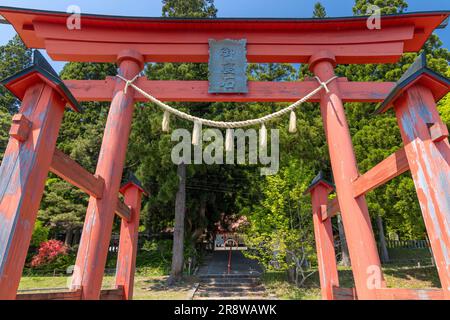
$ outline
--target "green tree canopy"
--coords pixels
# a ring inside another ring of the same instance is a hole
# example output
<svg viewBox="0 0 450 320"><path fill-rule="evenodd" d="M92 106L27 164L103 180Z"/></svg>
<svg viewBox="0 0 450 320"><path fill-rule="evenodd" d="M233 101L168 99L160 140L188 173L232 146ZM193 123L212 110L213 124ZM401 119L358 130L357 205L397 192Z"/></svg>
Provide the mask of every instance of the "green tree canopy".
<svg viewBox="0 0 450 320"><path fill-rule="evenodd" d="M374 5L380 8L382 14L390 14L403 13L408 7L407 1L403 0L356 0L353 9L353 13L356 15L367 15L369 8Z"/></svg>
<svg viewBox="0 0 450 320"><path fill-rule="evenodd" d="M17 35L4 46L0 46L0 79L4 79L15 74L23 69L31 63L31 57L32 51L25 46L18 35ZM12 114L17 112L19 105L18 100L7 90L3 87L0 87L0 109L6 110Z"/></svg>
<svg viewBox="0 0 450 320"><path fill-rule="evenodd" d="M204 18L216 17L217 10L214 4L214 0L163 0L162 15L165 17L181 17Z"/></svg>
<svg viewBox="0 0 450 320"><path fill-rule="evenodd" d="M320 2L317 2L314 6L313 14L313 18L325 18L327 15L325 8Z"/></svg>
<svg viewBox="0 0 450 320"><path fill-rule="evenodd" d="M20 38L17 35L5 45L0 47L0 79L4 79L14 74L28 66L31 61L31 50L26 48ZM4 87L0 87L0 161L2 160L9 138L9 131L11 123L11 115L18 111L19 101L7 90Z"/></svg>

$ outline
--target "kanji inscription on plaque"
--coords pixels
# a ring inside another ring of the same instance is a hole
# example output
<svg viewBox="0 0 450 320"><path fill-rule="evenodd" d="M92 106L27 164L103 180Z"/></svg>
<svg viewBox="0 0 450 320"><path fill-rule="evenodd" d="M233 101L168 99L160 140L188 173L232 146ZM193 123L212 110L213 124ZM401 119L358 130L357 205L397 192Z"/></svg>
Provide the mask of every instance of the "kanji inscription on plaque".
<svg viewBox="0 0 450 320"><path fill-rule="evenodd" d="M236 40L227 39L223 40L217 40L209 39L209 93L248 93L246 69L247 65L246 52L246 39Z"/></svg>

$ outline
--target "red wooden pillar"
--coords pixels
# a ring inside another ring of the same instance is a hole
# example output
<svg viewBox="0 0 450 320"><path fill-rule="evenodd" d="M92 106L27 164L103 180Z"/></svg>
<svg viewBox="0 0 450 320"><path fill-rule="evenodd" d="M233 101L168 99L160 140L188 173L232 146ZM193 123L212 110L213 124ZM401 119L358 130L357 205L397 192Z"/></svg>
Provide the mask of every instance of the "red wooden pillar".
<svg viewBox="0 0 450 320"><path fill-rule="evenodd" d="M72 284L73 288L82 288L82 299L99 299L102 282L114 217L114 213L122 175L134 107L134 91L131 87L124 93L125 82L118 79L116 84L106 125L97 167L96 174L104 179L105 186L103 195L101 199L90 197L76 262ZM130 50L118 56L119 71L122 76L128 79L134 78L143 69L143 56Z"/></svg>
<svg viewBox="0 0 450 320"><path fill-rule="evenodd" d="M344 226L353 272L358 299L376 299L375 288L384 285L380 261L366 202L364 196L354 197L352 181L358 177L358 172L349 129L337 81L333 81L328 85L329 93L322 91L320 107L329 149L331 164ZM323 82L335 76L334 69L336 64L335 57L327 52L320 52L310 58L310 68Z"/></svg>
<svg viewBox="0 0 450 320"><path fill-rule="evenodd" d="M450 300L450 148L448 140L444 136L448 136L448 132L438 134L438 140L434 141L431 132L435 127L444 131L448 130L439 117L432 92L429 88L419 85L414 85L404 92L402 97L395 101L395 110L405 148L406 155L414 182L427 231L445 297Z"/></svg>
<svg viewBox="0 0 450 320"><path fill-rule="evenodd" d="M327 211L328 194L334 189L332 184L323 178L322 171L313 181L305 193L310 192L312 199L313 218L318 265L318 270L320 279L322 298L324 300L333 300L333 286L339 286L339 281L334 246L334 240L333 236L331 218L327 218L326 220L322 220L322 215Z"/></svg>
<svg viewBox="0 0 450 320"><path fill-rule="evenodd" d="M77 104L72 97L65 94L59 79L50 69L46 69L48 65L42 66L41 55L36 50L33 65L1 83L23 101L19 113L14 117L10 133L10 137L0 170L0 299L15 299L32 234L36 218L55 147L60 126L62 121L65 105L69 102L76 111Z"/></svg>
<svg viewBox="0 0 450 320"><path fill-rule="evenodd" d="M125 204L130 207L131 211L130 221L122 220L121 224L119 248L117 261L116 278L116 287L122 286L124 289L124 300L132 300L133 296L134 278L138 245L138 232L140 216L141 203L142 193L146 194L145 191L137 181L132 180L123 185L120 191L124 196Z"/></svg>
<svg viewBox="0 0 450 320"><path fill-rule="evenodd" d="M426 55L421 55L398 82L396 86L381 106L378 112L383 112L393 106L395 111L401 134L407 159L414 183L437 268L443 292L445 298L450 300L450 148L448 138L448 129L440 118L436 105L437 101L448 93L450 88L450 80L445 78L426 67Z"/></svg>

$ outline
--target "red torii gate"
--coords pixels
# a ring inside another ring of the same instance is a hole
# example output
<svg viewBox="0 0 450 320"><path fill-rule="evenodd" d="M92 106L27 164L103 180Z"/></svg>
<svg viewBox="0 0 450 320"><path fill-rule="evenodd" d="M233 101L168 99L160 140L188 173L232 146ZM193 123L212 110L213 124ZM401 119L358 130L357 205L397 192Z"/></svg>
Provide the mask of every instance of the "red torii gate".
<svg viewBox="0 0 450 320"><path fill-rule="evenodd" d="M437 114L435 102L448 92L449 81L432 73L413 74L401 88L394 83L364 82L349 82L343 77L329 84L329 92L318 94L310 101L320 101L338 200L333 206L342 213L355 282L351 297L361 299L400 298L450 298L449 240L449 204L448 185L450 178L448 132ZM138 222L142 188L135 182L122 189L125 194L125 206L117 197L119 191L134 104L145 99L131 88L124 93L124 83L116 78L94 81L61 81L48 65L40 59L36 59L34 66L6 80L3 84L23 101L19 113L14 117L10 140L0 171L0 299L15 299L47 172L52 171L91 195L74 273L73 292L57 298L90 299L109 298L100 291L114 215L119 214L123 220L119 258L119 268L116 281L118 289L108 295L131 299ZM140 18L82 15L80 30L68 30L66 24L69 15L64 13L0 7L0 12L14 27L28 47L45 49L53 59L67 61L116 62L123 77L131 79L142 71L145 62L208 62L208 39L247 38L247 61L257 63L276 62L309 63L311 70L324 81L333 77L335 64L360 63L394 63L406 52L418 52L432 32L448 17L449 12L414 13L382 17L382 30L367 30L366 17L326 19L186 19ZM387 289L382 279L380 262L364 195L368 191L408 169L412 172L438 268L443 289L432 293ZM394 103L405 147L362 176L358 172L343 104L350 101L384 102L386 107ZM96 172L93 176L65 155L54 149L65 105L78 109L78 101L112 101ZM295 101L318 85L315 81L293 82L249 82L249 94L208 94L206 81L150 81L142 77L135 84L163 101ZM326 202L330 186L318 178L312 187L314 216L323 294L325 299L338 299L343 292L339 290L332 248L330 244ZM380 285L372 286L373 269L380 272ZM400 161L401 155L406 155L407 163Z"/></svg>

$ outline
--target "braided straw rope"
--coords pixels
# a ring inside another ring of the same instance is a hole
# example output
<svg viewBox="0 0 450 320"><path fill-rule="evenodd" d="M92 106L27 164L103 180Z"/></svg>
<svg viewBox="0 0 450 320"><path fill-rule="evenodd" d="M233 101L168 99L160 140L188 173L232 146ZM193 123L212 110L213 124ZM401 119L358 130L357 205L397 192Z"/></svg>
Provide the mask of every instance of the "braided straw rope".
<svg viewBox="0 0 450 320"><path fill-rule="evenodd" d="M329 92L327 85L339 77L335 76L324 82L322 82L316 75L315 79L319 82L319 86L304 97L285 108L271 114L259 118L233 122L229 122L215 121L196 117L176 109L164 103L135 85L134 83L138 77L137 76L130 80L125 78L120 75L116 75L120 79L126 82L124 93L127 92L128 87L131 87L164 110L181 118L192 122L217 128L224 128L229 129L247 127L259 124L263 124L268 121L281 116L293 110L323 89Z"/></svg>

